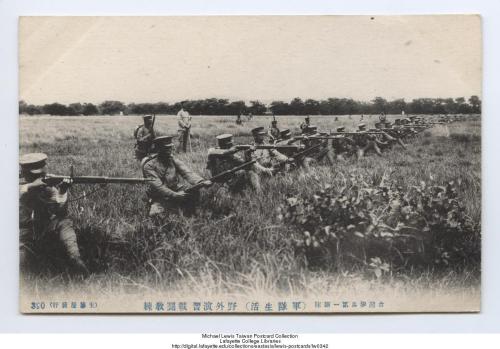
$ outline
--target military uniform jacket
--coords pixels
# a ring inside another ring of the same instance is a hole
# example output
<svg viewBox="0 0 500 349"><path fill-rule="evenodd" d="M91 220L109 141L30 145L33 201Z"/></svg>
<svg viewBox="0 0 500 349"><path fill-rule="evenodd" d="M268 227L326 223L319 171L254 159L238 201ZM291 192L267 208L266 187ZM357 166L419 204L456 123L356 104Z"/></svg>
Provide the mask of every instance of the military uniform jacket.
<svg viewBox="0 0 500 349"><path fill-rule="evenodd" d="M274 141L279 139L280 135L280 130L276 127L270 127L268 131L268 134L271 139L272 140Z"/></svg>
<svg viewBox="0 0 500 349"><path fill-rule="evenodd" d="M167 201L175 195L175 192L181 189L181 187L179 179L181 178L190 184L193 185L203 181L203 178L195 173L185 164L181 161L172 157L162 161L156 156L150 156L143 164L143 174L145 178L154 179L149 184L147 191L147 196L154 200Z"/></svg>
<svg viewBox="0 0 500 349"><path fill-rule="evenodd" d="M287 161L289 158L278 151L273 149L256 149L252 154L252 159L258 158L258 162L265 167L271 167ZM253 145L257 146L259 144L255 143ZM263 143L260 145L265 145Z"/></svg>
<svg viewBox="0 0 500 349"><path fill-rule="evenodd" d="M67 191L63 194L59 188L50 186L28 190L28 182L23 178L21 178L19 187L20 191L19 198L19 211L20 227L23 228L29 227L34 222L45 226L54 218L63 218L67 216Z"/></svg>
<svg viewBox="0 0 500 349"><path fill-rule="evenodd" d="M293 139L288 139L286 140L281 140L276 143L277 146L281 146L292 145L297 141ZM297 151L292 149L280 149L280 153L283 154L288 157L292 157Z"/></svg>
<svg viewBox="0 0 500 349"><path fill-rule="evenodd" d="M228 171L249 161L243 158L238 154L232 150L226 149L214 148L210 148L208 152L208 159L207 168L211 173L212 176L215 176L225 171ZM241 171L254 171L258 173L267 170L257 162Z"/></svg>
<svg viewBox="0 0 500 349"><path fill-rule="evenodd" d="M136 140L136 149L146 153L149 152L154 138L155 138L155 134L154 130L150 130L148 129L143 125L139 125L134 132L134 136Z"/></svg>

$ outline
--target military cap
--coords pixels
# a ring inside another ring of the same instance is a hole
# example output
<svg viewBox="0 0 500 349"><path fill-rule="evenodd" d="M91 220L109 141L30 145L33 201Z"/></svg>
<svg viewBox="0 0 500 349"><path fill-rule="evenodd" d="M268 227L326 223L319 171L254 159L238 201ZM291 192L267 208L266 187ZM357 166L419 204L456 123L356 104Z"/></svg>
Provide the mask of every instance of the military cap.
<svg viewBox="0 0 500 349"><path fill-rule="evenodd" d="M171 147L173 146L172 139L174 137L170 136L158 136L160 137L156 137L153 141L153 145L154 143L155 147Z"/></svg>
<svg viewBox="0 0 500 349"><path fill-rule="evenodd" d="M315 125L308 125L306 129L306 133L310 134L313 133L317 133L317 126Z"/></svg>
<svg viewBox="0 0 500 349"><path fill-rule="evenodd" d="M414 116L409 116L409 119L412 120L416 118L416 116L412 115Z"/></svg>
<svg viewBox="0 0 500 349"><path fill-rule="evenodd" d="M358 129L360 130L364 130L366 128L366 124L365 123L362 123L358 124Z"/></svg>
<svg viewBox="0 0 500 349"><path fill-rule="evenodd" d="M234 144L233 143L233 135L231 134L223 134L216 136L218 146L221 147Z"/></svg>
<svg viewBox="0 0 500 349"><path fill-rule="evenodd" d="M277 120L272 120L272 124L277 124Z"/></svg>
<svg viewBox="0 0 500 349"><path fill-rule="evenodd" d="M147 121L145 120L151 121L153 117L151 116L153 115L144 115L143 118L145 121Z"/></svg>
<svg viewBox="0 0 500 349"><path fill-rule="evenodd" d="M47 155L43 153L31 153L20 156L19 163L22 169L37 174L43 172L43 169L46 165Z"/></svg>
<svg viewBox="0 0 500 349"><path fill-rule="evenodd" d="M281 138L290 138L291 136L291 131L289 129L285 129L281 131L280 130L280 134Z"/></svg>
<svg viewBox="0 0 500 349"><path fill-rule="evenodd" d="M378 122L380 123L375 123L375 127L377 128L381 128L383 123L384 122Z"/></svg>
<svg viewBox="0 0 500 349"><path fill-rule="evenodd" d="M345 126L339 126L341 127L337 127L336 131L339 132L344 132L345 130Z"/></svg>
<svg viewBox="0 0 500 349"><path fill-rule="evenodd" d="M265 129L264 131L264 127L257 127L253 129L252 128L251 132L253 136L259 135L263 135L266 134Z"/></svg>
<svg viewBox="0 0 500 349"><path fill-rule="evenodd" d="M310 116L308 115L304 118L307 120L311 119L310 118Z"/></svg>

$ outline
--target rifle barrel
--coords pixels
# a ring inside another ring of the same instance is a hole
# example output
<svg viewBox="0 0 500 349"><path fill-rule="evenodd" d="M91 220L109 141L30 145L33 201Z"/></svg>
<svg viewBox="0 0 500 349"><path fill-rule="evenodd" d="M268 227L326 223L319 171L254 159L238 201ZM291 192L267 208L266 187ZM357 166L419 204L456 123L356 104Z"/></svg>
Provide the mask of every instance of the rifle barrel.
<svg viewBox="0 0 500 349"><path fill-rule="evenodd" d="M142 184L147 182L152 181L152 179L142 178L124 178L116 177L94 176L73 176L55 175L49 174L44 177L49 179L58 180L63 180L67 179L71 180L73 184L95 184L112 183L135 184Z"/></svg>

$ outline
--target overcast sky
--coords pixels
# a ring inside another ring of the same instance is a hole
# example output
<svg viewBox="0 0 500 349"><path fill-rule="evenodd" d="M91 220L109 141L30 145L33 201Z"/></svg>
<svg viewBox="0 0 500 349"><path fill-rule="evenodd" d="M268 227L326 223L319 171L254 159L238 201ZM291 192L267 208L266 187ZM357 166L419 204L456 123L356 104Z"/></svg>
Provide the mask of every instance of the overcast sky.
<svg viewBox="0 0 500 349"><path fill-rule="evenodd" d="M346 97L368 101L379 95L385 98L456 97L481 94L481 24L479 16L434 16L374 17L364 16L274 17L23 17L20 21L20 98L30 103L39 104L55 102L100 102L111 99L126 102L141 102L174 101L212 97L249 100L289 100L295 97L321 99L331 97Z"/></svg>

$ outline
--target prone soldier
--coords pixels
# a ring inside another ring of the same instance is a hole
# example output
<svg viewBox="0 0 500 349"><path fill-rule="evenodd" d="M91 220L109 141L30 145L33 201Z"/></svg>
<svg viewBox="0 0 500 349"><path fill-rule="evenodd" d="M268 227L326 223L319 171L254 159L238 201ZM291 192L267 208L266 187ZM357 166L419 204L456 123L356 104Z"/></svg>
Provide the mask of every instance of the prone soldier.
<svg viewBox="0 0 500 349"><path fill-rule="evenodd" d="M63 180L56 184L50 185L43 181L46 174L46 167L47 155L40 153L31 153L20 156L21 177L20 182L19 209L20 215L20 263L21 271L27 271L30 262L36 255L36 251L43 246L55 246L60 245L65 254L71 271L83 275L88 275L89 272L81 257L72 221L68 216L67 192L71 184L71 180Z"/></svg>
<svg viewBox="0 0 500 349"><path fill-rule="evenodd" d="M264 167L254 160L248 160L251 150L247 152L246 160L238 154L239 150L234 146L232 134L223 134L216 137L218 147L209 149L207 167L213 177L224 172L248 163L248 167L239 169L223 180L231 191L236 192L242 191L245 187L250 186L254 191L261 191L260 179L260 175L272 176L272 170Z"/></svg>
<svg viewBox="0 0 500 349"><path fill-rule="evenodd" d="M198 197L197 193L187 193L183 188L179 181L180 177L191 185L201 183L206 187L212 186L212 182L203 178L194 172L183 162L172 155L173 151L172 136L162 136L154 139L154 144L157 154L150 156L143 161L143 175L145 179L150 179L147 191L147 195L149 200L149 216L152 217L170 213L183 213L190 214L194 213Z"/></svg>
<svg viewBox="0 0 500 349"><path fill-rule="evenodd" d="M135 150L135 156L137 160L142 161L152 150L152 144L155 137L154 124L154 119L152 115L144 115L143 118L143 124L136 127L134 131L134 138L136 139Z"/></svg>

